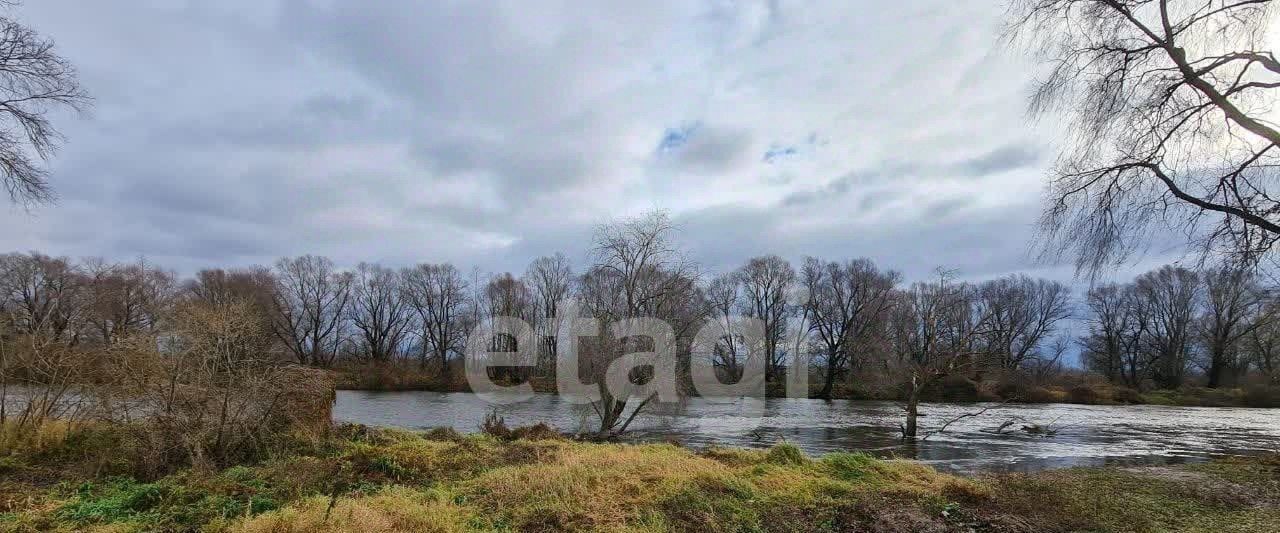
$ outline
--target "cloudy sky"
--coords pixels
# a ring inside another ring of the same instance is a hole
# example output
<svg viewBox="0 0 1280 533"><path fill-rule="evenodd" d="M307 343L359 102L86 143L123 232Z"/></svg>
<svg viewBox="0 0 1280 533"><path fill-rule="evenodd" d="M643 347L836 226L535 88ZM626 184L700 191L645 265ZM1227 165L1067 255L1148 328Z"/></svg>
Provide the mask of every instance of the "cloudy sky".
<svg viewBox="0 0 1280 533"><path fill-rule="evenodd" d="M52 165L52 182L61 198L54 206L0 210L0 250L38 250L58 255L148 259L187 273L209 265L269 264L281 255L324 254L347 266L366 259L396 265L429 260L517 273L536 255L561 251L581 265L593 226L613 218L666 208L683 230L682 242L709 271L723 271L754 255L869 257L916 279L943 265L974 279L1021 271L1069 279L1070 269L1035 264L1027 251L1041 199L1044 170L1054 157L1052 121L1028 122L1024 104L1035 65L997 43L1001 2L932 0L866 1L439 2L303 0L94 2L39 0L10 13L55 40L96 100L91 115L58 119L69 140Z"/></svg>

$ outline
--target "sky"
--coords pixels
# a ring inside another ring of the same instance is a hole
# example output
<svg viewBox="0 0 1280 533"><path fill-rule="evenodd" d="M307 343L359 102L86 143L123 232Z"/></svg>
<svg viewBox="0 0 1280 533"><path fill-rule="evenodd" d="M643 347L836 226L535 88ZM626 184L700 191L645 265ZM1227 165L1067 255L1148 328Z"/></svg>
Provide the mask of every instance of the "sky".
<svg viewBox="0 0 1280 533"><path fill-rule="evenodd" d="M665 208L680 228L679 242L708 273L728 271L754 256L772 252L797 261L808 254L834 260L866 256L915 280L942 266L975 280L1019 271L1069 281L1071 268L1036 261L1031 247L1048 167L1055 160L1054 119L1029 120L1025 104L1037 66L997 40L1004 9L999 1L722 1L470 2L268 0L83 2L76 0L41 0L11 9L9 15L53 38L94 98L91 113L55 117L68 141L49 165L58 203L27 209L0 208L0 251L39 250L48 254L148 260L188 274L205 267L269 264L282 256L319 253L347 267L366 260L391 265L449 261L466 270L522 272L533 257L558 252L583 266L594 227L617 218Z"/></svg>

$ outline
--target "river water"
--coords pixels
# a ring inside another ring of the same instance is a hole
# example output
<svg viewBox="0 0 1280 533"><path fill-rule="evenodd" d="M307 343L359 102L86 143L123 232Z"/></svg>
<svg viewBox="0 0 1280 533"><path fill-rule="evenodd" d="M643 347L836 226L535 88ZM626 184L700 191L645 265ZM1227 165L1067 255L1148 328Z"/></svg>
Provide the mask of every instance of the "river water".
<svg viewBox="0 0 1280 533"><path fill-rule="evenodd" d="M839 401L775 398L764 401L742 400L730 403L693 398L680 405L665 406L635 420L626 438L635 441L677 441L691 447L709 446L766 447L785 440L812 455L835 451L862 451L878 456L916 459L943 470L964 473L987 471L1032 471L1050 468L1112 464L1166 464L1199 461L1214 457L1280 452L1280 409L1211 408L1140 406L922 404L921 436L960 415L988 408L982 415L961 419L923 440L905 445L898 437L903 410L893 402ZM528 401L507 405L492 405L469 393L339 391L333 415L337 421L416 429L450 426L461 432L476 432L486 414L495 407L510 426L545 422L565 432L589 428L590 408L573 404L561 396L538 394ZM1050 434L1033 434L1020 428L1034 424L1050 428ZM996 429L1011 421L1002 432Z"/></svg>

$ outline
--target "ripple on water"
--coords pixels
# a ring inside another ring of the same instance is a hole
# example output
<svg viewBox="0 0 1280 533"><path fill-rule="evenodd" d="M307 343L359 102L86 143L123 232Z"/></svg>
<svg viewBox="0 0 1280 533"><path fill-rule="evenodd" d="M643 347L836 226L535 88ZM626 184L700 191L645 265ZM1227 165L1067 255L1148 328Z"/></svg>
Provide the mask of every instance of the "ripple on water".
<svg viewBox="0 0 1280 533"><path fill-rule="evenodd" d="M767 447L784 440L812 454L840 451L863 451L880 456L918 459L941 469L956 471L1025 471L1076 466L1170 464L1233 455L1248 455L1280 451L1280 410L1149 406L1015 405L984 405L922 404L921 435L933 430L955 416L989 407L983 415L959 420L923 442L903 443L898 437L903 411L892 402L831 401L780 398L766 400L761 410L744 412L743 405L694 398L679 406L665 406L657 412L638 417L628 438L643 441L677 440L691 446ZM469 393L339 391L333 415L338 421L417 429L448 426L464 432L475 431L490 409L497 408L510 426L545 422L567 432L589 427L590 410L558 396L540 394L522 403L494 406ZM1023 423L1048 426L1056 432L1050 436L1032 435L1018 429ZM993 431L1008 420L1020 420L1000 435Z"/></svg>

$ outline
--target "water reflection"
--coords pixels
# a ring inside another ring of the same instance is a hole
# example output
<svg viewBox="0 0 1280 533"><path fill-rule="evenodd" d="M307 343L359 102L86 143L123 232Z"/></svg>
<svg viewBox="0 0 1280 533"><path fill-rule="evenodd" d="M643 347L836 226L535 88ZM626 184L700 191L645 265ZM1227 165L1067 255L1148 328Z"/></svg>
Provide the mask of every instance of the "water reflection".
<svg viewBox="0 0 1280 533"><path fill-rule="evenodd" d="M762 416L745 416L741 405L692 399L636 419L628 438L637 441L678 441L697 448L712 445L767 447L781 441L793 443L812 455L835 451L863 451L877 456L919 459L941 469L962 472L989 471L1027 471L1076 466L1170 464L1231 455L1249 455L1280 451L1280 410L1229 408L1194 408L1153 406L995 405L981 416L960 420L922 442L904 443L897 439L902 410L894 403L774 399L766 400ZM473 395L462 393L339 391L334 417L340 421L418 429L447 425L465 433L476 430L491 406ZM590 409L572 405L556 395L537 395L529 401L497 407L510 425L545 422L567 432L590 426ZM921 433L928 433L954 416L982 408L971 405L930 404L922 406ZM1013 419L1053 427L1053 436L1032 435L1018 429L1022 421L1000 434L993 432L1002 422Z"/></svg>

